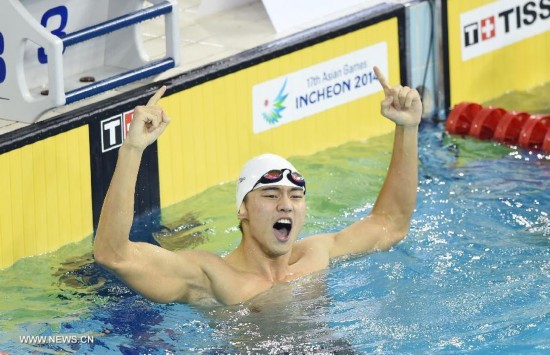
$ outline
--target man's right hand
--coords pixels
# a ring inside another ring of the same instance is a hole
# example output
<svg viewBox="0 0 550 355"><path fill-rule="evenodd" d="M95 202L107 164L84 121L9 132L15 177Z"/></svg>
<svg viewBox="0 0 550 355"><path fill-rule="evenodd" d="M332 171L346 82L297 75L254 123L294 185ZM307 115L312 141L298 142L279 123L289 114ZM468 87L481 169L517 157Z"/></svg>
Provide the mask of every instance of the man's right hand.
<svg viewBox="0 0 550 355"><path fill-rule="evenodd" d="M385 93L385 98L381 103L381 114L391 120L398 125L407 126L418 126L420 122L422 113L422 104L420 96L416 90L406 86L405 87L398 85L390 87L387 80L379 68L375 66L374 71Z"/></svg>
<svg viewBox="0 0 550 355"><path fill-rule="evenodd" d="M142 151L156 140L163 132L169 123L171 121L162 108L157 104L160 99L166 90L166 86L162 86L150 99L146 106L137 106L134 111L134 115L124 145L130 147L135 148Z"/></svg>

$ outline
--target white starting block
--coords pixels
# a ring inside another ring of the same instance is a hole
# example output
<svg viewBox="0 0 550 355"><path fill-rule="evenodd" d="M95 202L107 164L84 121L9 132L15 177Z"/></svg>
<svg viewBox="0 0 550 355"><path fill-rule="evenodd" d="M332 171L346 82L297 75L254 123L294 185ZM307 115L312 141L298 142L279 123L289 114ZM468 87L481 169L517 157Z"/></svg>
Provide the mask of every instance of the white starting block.
<svg viewBox="0 0 550 355"><path fill-rule="evenodd" d="M140 79L160 73L179 64L178 0L63 0L2 0L0 7L0 119L31 123L36 121L42 113L50 109L80 100ZM138 23L164 15L164 30L166 38L166 56L161 59L149 60L144 50Z"/></svg>

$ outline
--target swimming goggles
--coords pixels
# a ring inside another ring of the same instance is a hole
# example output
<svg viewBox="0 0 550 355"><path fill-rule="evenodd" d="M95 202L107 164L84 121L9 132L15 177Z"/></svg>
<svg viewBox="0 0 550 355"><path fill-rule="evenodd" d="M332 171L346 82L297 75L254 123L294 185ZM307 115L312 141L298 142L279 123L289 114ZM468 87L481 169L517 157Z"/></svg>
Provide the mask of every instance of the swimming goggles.
<svg viewBox="0 0 550 355"><path fill-rule="evenodd" d="M299 173L286 168L284 169L274 169L267 172L259 179L253 187L252 190L259 184L270 184L278 182L282 180L285 175L284 174L285 171L289 171L286 176L289 181L298 186L304 188L304 194L305 192L305 185L306 185L304 177Z"/></svg>

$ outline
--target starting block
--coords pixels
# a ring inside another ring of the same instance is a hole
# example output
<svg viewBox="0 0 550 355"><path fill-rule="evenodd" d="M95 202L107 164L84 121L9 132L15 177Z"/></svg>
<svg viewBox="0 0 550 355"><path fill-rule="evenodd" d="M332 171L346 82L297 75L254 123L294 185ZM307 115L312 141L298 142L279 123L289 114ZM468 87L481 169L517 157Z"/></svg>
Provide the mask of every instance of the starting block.
<svg viewBox="0 0 550 355"><path fill-rule="evenodd" d="M0 119L30 123L34 122L47 110L77 101L162 72L179 65L179 42L178 1L172 0L3 0L0 16ZM144 50L139 27L139 23L164 15L164 27L166 42L166 54L164 58L149 60Z"/></svg>

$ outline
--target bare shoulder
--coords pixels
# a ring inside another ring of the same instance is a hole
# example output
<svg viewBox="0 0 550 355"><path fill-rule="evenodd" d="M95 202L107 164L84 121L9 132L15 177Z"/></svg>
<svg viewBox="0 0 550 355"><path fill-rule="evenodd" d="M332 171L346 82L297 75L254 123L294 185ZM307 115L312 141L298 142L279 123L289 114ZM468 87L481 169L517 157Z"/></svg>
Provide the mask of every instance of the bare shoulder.
<svg viewBox="0 0 550 355"><path fill-rule="evenodd" d="M300 240L294 245L290 262L293 264L301 263L305 269L313 268L314 269L321 269L327 267L330 260L331 249L332 249L334 242L334 235L332 232L327 234L320 234L307 237Z"/></svg>
<svg viewBox="0 0 550 355"><path fill-rule="evenodd" d="M330 249L334 241L335 233L327 233L325 234L319 234L306 237L296 242L295 246L295 250L304 252L313 251L321 251Z"/></svg>
<svg viewBox="0 0 550 355"><path fill-rule="evenodd" d="M178 251L176 252L181 258L198 265L203 272L207 273L208 271L212 271L212 269L220 269L217 271L222 271L221 269L228 268L229 267L222 257L218 255L211 252L206 251L192 250L184 250L182 251Z"/></svg>
<svg viewBox="0 0 550 355"><path fill-rule="evenodd" d="M206 260L210 261L220 259L218 260L223 260L220 256L214 253L206 251L196 250L178 250L180 251L175 251L177 254L183 257L187 258L192 259L195 261Z"/></svg>

